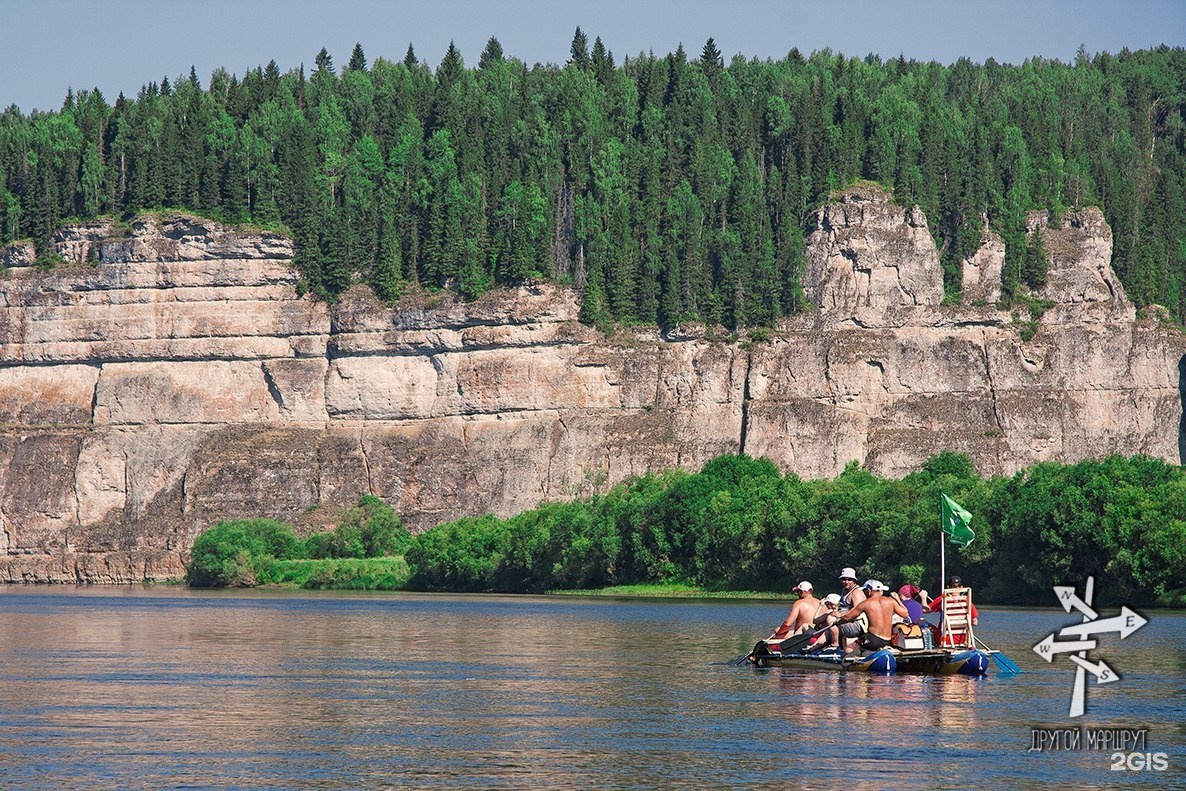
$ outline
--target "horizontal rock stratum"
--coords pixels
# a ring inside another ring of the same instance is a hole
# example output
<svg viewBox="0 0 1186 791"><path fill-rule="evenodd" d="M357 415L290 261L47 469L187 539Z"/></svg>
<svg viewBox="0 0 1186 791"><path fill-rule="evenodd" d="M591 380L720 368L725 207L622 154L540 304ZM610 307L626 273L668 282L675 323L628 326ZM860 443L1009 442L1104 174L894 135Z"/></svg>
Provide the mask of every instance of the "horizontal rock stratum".
<svg viewBox="0 0 1186 791"><path fill-rule="evenodd" d="M1006 474L1039 461L1144 453L1178 463L1183 335L1154 317L1138 319L1110 265L1111 233L1097 209L1081 210L1052 227L1045 213L1031 215L1031 233L1040 233L1052 260L1048 283L1036 296L1053 303L1035 328L995 305L1005 248L991 232L964 268L969 305L944 305L939 260L921 210L896 206L875 190L855 189L820 210L806 249L807 295L817 306L756 343L721 341L699 327L627 331L608 337L577 322L578 294L543 283L490 294L468 304L444 295L385 305L359 286L331 306L298 294L290 240L181 215L143 217L127 229L103 222L67 227L54 241L69 264L47 272L35 269L29 244L0 251L11 274L0 282L0 581L125 582L180 577L195 535L223 517L262 516L310 522L369 491L392 503L415 531L469 513L512 514L545 501L590 494L633 475L675 467L696 469L715 455L740 451L763 456L804 477L834 476L854 459L880 475L901 476L944 448L968 454L983 474Z"/></svg>

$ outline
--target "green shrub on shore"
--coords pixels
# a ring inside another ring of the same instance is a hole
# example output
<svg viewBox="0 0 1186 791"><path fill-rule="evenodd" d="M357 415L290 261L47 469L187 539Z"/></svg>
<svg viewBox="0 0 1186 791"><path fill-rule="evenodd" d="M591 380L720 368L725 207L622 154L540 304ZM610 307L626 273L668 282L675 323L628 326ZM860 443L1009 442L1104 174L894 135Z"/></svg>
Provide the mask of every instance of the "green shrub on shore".
<svg viewBox="0 0 1186 791"><path fill-rule="evenodd" d="M377 497L368 494L360 498L358 505L346 511L333 531L312 534L305 540L302 555L306 558L372 558L403 554L413 542L411 535L403 526L396 511Z"/></svg>
<svg viewBox="0 0 1186 791"><path fill-rule="evenodd" d="M976 538L968 547L947 546L947 569L975 587L981 600L1003 603L1049 603L1050 585L1080 583L1088 575L1095 577L1099 604L1173 605L1182 601L1186 582L1186 475L1180 467L1145 457L1112 457L1069 465L1041 463L1010 477L980 478L966 455L944 452L926 461L920 470L899 480L878 478L854 463L833 480L804 481L781 473L769 460L727 455L709 461L700 472L642 476L589 499L545 506L504 520L489 515L447 523L420 535L408 553L412 589L520 592L670 584L704 590L787 590L800 579L813 580L821 591L833 588L839 568L853 565L862 577L877 578L894 585L910 582L933 588L939 583L939 493L946 493L971 510Z"/></svg>
<svg viewBox="0 0 1186 791"><path fill-rule="evenodd" d="M252 587L266 574L273 561L298 558L303 546L290 526L271 519L238 519L222 521L197 537L191 555L191 562L187 571L187 584L196 587Z"/></svg>
<svg viewBox="0 0 1186 791"><path fill-rule="evenodd" d="M292 585L310 588L396 589L403 587L409 576L408 566L402 555L414 541L393 509L377 497L365 494L356 506L347 510L334 530L312 534L302 542L291 526L269 519L225 520L201 534L195 542L187 575L187 583L195 587L249 587L269 584Z"/></svg>
<svg viewBox="0 0 1186 791"><path fill-rule="evenodd" d="M404 588L410 574L408 563L401 555L393 557L277 560L272 563L261 581L270 584L313 589L387 590L400 590Z"/></svg>
<svg viewBox="0 0 1186 791"><path fill-rule="evenodd" d="M878 478L854 463L833 480L804 481L782 473L769 460L726 455L709 461L699 473L677 471L640 477L587 499L547 504L504 520L491 515L458 519L411 538L391 509L376 498L365 498L344 514L337 529L299 541L289 527L269 520L232 520L215 526L196 541L188 580L194 585L278 584L330 588L527 592L600 589L615 586L668 586L699 591L785 591L800 579L813 580L821 592L832 588L839 568L852 565L862 577L933 587L938 583L939 497L945 492L970 510L976 538L968 547L947 546L947 569L974 587L981 602L1049 603L1050 585L1079 583L1088 575L1095 577L1098 604L1179 605L1186 603L1186 475L1180 467L1145 457L1096 459L1071 465L1039 464L1008 477L980 478L967 456L946 452L928 459L918 471L898 480Z"/></svg>

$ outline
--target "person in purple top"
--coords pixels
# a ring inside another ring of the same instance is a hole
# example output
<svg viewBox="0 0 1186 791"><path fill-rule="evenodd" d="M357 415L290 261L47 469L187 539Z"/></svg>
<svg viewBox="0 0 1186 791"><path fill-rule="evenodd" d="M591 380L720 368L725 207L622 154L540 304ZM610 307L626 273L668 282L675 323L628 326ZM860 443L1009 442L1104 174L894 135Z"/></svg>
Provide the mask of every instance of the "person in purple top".
<svg viewBox="0 0 1186 791"><path fill-rule="evenodd" d="M909 621L912 623L920 623L923 619L923 606L919 598L920 588L911 584L905 584L899 588L897 592L892 595L900 601L909 613Z"/></svg>

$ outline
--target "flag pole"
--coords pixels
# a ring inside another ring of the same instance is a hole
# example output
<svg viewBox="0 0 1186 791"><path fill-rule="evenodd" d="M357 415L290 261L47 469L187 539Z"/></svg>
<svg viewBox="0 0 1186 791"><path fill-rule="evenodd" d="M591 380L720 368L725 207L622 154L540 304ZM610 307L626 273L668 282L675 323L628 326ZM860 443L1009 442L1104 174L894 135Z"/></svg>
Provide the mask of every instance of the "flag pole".
<svg viewBox="0 0 1186 791"><path fill-rule="evenodd" d="M940 621L941 627L939 631L939 638L940 648L943 644L943 638L946 634L947 622L946 618L945 605L946 598L944 594L944 589L946 577L945 570L945 535L942 529L942 510L941 512L940 549L940 581L938 590L940 602Z"/></svg>
<svg viewBox="0 0 1186 791"><path fill-rule="evenodd" d="M941 558L940 577L940 581L938 589L940 592L940 597L942 597L946 579L945 568L945 543L946 536L941 528L940 535Z"/></svg>

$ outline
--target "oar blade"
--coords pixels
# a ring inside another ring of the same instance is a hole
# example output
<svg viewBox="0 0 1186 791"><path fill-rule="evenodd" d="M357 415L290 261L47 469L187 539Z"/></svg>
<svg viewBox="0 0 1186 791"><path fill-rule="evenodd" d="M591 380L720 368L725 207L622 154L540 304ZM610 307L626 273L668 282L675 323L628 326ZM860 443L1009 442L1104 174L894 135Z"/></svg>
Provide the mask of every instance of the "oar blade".
<svg viewBox="0 0 1186 791"><path fill-rule="evenodd" d="M1012 660L1004 654L998 651L994 651L990 655L994 661L1001 673L1010 675L1019 674L1023 672L1019 666Z"/></svg>

